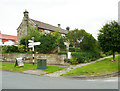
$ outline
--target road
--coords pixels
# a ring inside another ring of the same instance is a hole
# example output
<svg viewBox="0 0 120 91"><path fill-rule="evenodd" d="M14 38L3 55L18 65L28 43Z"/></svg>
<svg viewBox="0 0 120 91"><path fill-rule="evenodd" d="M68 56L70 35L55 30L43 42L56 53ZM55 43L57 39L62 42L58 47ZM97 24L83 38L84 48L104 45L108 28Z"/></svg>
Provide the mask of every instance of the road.
<svg viewBox="0 0 120 91"><path fill-rule="evenodd" d="M2 89L118 89L118 81L117 77L106 79L98 80L100 79L96 80L82 80L78 79L62 78L56 78L50 77L40 76L25 74L21 73L13 72L2 71L2 75L1 74L1 70L0 72L0 76L2 76L2 85ZM1 86L1 82L0 84Z"/></svg>

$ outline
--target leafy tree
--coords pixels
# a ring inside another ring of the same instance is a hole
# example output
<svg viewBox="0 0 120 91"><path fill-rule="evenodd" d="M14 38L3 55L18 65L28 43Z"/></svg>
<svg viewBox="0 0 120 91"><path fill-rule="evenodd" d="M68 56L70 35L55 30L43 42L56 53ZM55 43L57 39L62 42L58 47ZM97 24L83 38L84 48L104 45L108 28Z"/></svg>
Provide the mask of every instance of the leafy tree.
<svg viewBox="0 0 120 91"><path fill-rule="evenodd" d="M66 36L67 38L74 47L77 48L78 46L77 47L78 44L78 40L79 42L84 35L85 34L85 30L83 29L80 30L76 29L75 30L69 31L67 35Z"/></svg>
<svg viewBox="0 0 120 91"><path fill-rule="evenodd" d="M96 40L92 35L88 33L83 29L80 30L76 29L72 31L69 31L68 35L67 33L67 37L70 41L72 46L73 45L74 46L77 51L80 47L81 52L82 51L93 51L98 49L98 45Z"/></svg>
<svg viewBox="0 0 120 91"><path fill-rule="evenodd" d="M54 35L56 39L56 43L58 48L58 52L60 52L60 42L61 36L59 32L58 31L57 29L54 34Z"/></svg>
<svg viewBox="0 0 120 91"><path fill-rule="evenodd" d="M22 37L20 41L20 45L24 45L27 46L28 44L28 40L32 39L31 38L30 36L25 36L23 37Z"/></svg>
<svg viewBox="0 0 120 91"><path fill-rule="evenodd" d="M56 48L57 48L56 40L54 36L51 34L45 34L47 35L44 34L43 36L42 34L38 40L39 41L42 43L38 46L35 46L36 52L37 50L40 54L40 52L43 53L51 53L52 50Z"/></svg>
<svg viewBox="0 0 120 91"><path fill-rule="evenodd" d="M98 36L98 40L103 51L105 52L112 51L113 55L113 59L115 62L115 52L120 52L120 26L116 21L112 21L112 22L106 24L101 28L102 29L98 31L100 32Z"/></svg>
<svg viewBox="0 0 120 91"><path fill-rule="evenodd" d="M64 40L63 36L62 38L60 34L57 30L56 32L52 34L52 33L47 34L39 31L36 27L31 27L30 26L28 35L23 37L20 41L20 45L25 45L27 48L28 44L28 40L31 40L32 37L34 37L34 41L37 42L41 42L41 44L36 46L35 47L35 51L41 53L50 53L55 49L56 49L58 45L60 48L65 48L64 43L63 39Z"/></svg>
<svg viewBox="0 0 120 91"><path fill-rule="evenodd" d="M42 33L39 31L38 30L36 27L29 27L29 31L27 36L22 37L22 39L20 41L20 45L23 45L28 46L28 40L31 40L32 37L34 37L35 41L38 41L40 35L41 37Z"/></svg>
<svg viewBox="0 0 120 91"><path fill-rule="evenodd" d="M56 39L56 43L58 48L58 52L60 52L60 49L65 49L64 41L64 37L62 36L61 35L58 31L59 30L56 30L53 35L54 35L55 39Z"/></svg>
<svg viewBox="0 0 120 91"><path fill-rule="evenodd" d="M84 37L81 43L79 44L82 51L89 51L87 50L93 51L97 44L95 38L91 35L93 34L86 33L85 32Z"/></svg>

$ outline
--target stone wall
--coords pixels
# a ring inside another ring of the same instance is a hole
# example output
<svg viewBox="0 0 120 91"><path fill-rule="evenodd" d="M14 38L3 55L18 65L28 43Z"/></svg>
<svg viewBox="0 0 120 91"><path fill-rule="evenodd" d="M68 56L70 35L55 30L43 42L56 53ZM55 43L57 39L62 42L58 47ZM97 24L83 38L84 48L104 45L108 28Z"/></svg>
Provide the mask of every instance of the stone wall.
<svg viewBox="0 0 120 91"><path fill-rule="evenodd" d="M35 63L37 63L37 59L47 59L47 64L64 64L64 60L66 57L66 55L50 54L35 54ZM16 60L16 58L21 57L23 58L23 62L26 63L32 63L33 60L31 59L33 58L32 55L33 54L2 54L2 61L15 62Z"/></svg>

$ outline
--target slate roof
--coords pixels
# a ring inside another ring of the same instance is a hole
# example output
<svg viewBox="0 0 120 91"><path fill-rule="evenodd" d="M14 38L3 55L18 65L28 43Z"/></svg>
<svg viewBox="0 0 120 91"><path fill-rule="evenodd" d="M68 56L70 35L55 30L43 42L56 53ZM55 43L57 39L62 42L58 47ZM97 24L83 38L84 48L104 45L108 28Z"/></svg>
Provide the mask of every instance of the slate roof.
<svg viewBox="0 0 120 91"><path fill-rule="evenodd" d="M55 26L45 23L43 23L43 22L32 19L30 19L33 23L37 25L39 28L48 30L52 31L59 30L59 32L63 34L67 34L68 32L68 30L65 30L61 28Z"/></svg>

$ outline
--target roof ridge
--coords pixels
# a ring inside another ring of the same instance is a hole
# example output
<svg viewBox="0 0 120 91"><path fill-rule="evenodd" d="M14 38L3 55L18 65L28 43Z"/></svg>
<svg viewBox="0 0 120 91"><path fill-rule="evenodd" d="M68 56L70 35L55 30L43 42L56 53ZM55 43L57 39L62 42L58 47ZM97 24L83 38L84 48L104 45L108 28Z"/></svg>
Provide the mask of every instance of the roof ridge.
<svg viewBox="0 0 120 91"><path fill-rule="evenodd" d="M35 21L43 23L54 27L58 28L60 27L54 26L53 25L43 22L33 19L30 18L30 20L33 20L33 23ZM60 28L60 29L65 30L65 29Z"/></svg>
<svg viewBox="0 0 120 91"><path fill-rule="evenodd" d="M36 20L30 18L28 19L36 25L38 25L38 27L48 30L53 31L59 30L58 31L63 34L67 34L69 32L67 30L63 29L60 27L54 26L50 24L46 23Z"/></svg>
<svg viewBox="0 0 120 91"><path fill-rule="evenodd" d="M4 34L0 34L0 35L4 35L11 36L17 37L18 36L12 35Z"/></svg>

